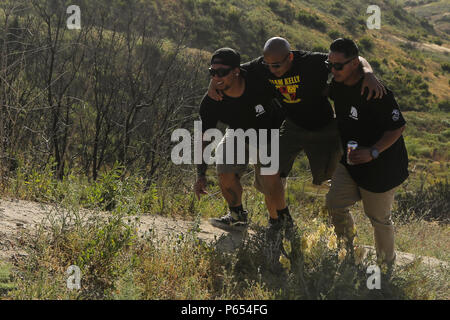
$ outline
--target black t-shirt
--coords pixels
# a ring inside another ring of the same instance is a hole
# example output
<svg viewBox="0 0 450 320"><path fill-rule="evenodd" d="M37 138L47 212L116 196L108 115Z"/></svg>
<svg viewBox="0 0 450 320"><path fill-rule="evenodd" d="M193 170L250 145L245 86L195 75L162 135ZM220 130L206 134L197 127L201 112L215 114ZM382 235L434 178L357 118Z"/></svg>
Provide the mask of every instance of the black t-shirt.
<svg viewBox="0 0 450 320"><path fill-rule="evenodd" d="M333 111L327 97L323 95L323 91L327 84L328 76L329 73L324 62L327 58L327 54L314 52L300 51L293 51L294 57L291 69L280 78L274 76L262 63L264 57L260 57L252 61L242 65L242 68L248 71L249 76L253 77L266 79L272 87L276 89L277 94L286 111L287 117L299 126L308 130L317 130L327 125L334 117Z"/></svg>
<svg viewBox="0 0 450 320"><path fill-rule="evenodd" d="M245 89L243 93L240 97L231 97L224 95L223 101L216 101L212 99L206 94L203 98L200 107L200 115L202 122L202 128L203 134L207 129L216 128L219 121L227 125L231 129L243 129L244 131L248 129L278 129L284 119L284 115L281 107L274 102L272 90L265 81L250 79L247 78L246 72L242 72L245 82Z"/></svg>
<svg viewBox="0 0 450 320"><path fill-rule="evenodd" d="M369 191L378 193L385 192L401 184L408 176L408 158L403 135L391 146L380 154L378 158L367 163L356 165L348 165L346 161L347 155L347 142L352 140L358 142L358 146L365 147L370 147L380 140L385 131L395 130L405 125L405 121L392 92L387 87L387 94L380 99L367 100L368 89L361 95L362 78L358 83L352 86L348 86L332 81L330 88L330 97L333 99L341 138L345 152L341 160L355 182L361 187Z"/></svg>

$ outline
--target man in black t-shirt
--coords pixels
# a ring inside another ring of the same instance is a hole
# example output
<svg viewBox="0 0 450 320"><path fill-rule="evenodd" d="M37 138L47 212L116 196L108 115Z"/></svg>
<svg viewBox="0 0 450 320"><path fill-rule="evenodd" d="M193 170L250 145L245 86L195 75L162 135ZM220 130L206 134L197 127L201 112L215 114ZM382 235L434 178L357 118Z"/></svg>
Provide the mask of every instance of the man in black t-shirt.
<svg viewBox="0 0 450 320"><path fill-rule="evenodd" d="M222 193L228 204L230 210L228 214L222 217L210 219L210 223L215 226L227 230L237 230L247 226L247 212L242 205L242 188L240 179L250 161L250 147L257 151L264 141L260 142L259 129L278 129L284 118L281 108L272 102L273 95L267 82L256 79L249 80L245 71L240 68L240 57L238 52L229 48L223 48L216 51L213 55L211 61L210 74L218 89L223 90L224 96L222 101L213 100L205 93L200 106L200 115L202 122L202 136L206 131L217 127L218 122L228 125L226 132L216 149L216 167L219 178L219 183ZM237 128L245 131L249 129L255 129L255 136L258 140L255 146L246 141L245 146L245 163L239 165L237 143L234 132ZM198 176L193 189L198 197L206 192L206 163L201 163L198 167ZM255 166L255 187L266 195L265 187L262 183L259 162L259 158L252 161L257 162ZM232 163L227 163L226 145L234 143ZM203 137L202 155L207 143ZM270 141L270 134L267 139Z"/></svg>
<svg viewBox="0 0 450 320"><path fill-rule="evenodd" d="M292 226L292 220L285 199L285 189L282 177L287 177L298 154L304 150L309 162L314 184L319 185L326 180L330 179L342 154L341 144L332 108L324 92L327 86L329 71L325 64L328 54L305 51L293 51L287 40L279 37L275 37L268 40L264 47L263 56L241 66L247 72L250 79L265 79L275 91L286 113L286 120L280 128L280 170L278 174L263 176L264 184L270 187L266 199L275 210L270 211L269 229L280 230L283 225ZM363 87L369 87L370 91L376 92L377 97L382 95L383 88L372 74L372 70L366 60L360 57L362 69L365 75ZM216 91L221 89L211 84L208 94L215 99L221 99Z"/></svg>
<svg viewBox="0 0 450 320"><path fill-rule="evenodd" d="M330 97L333 99L341 138L345 152L332 178L331 187L326 198L326 203L338 236L348 239L350 246L355 235L354 223L348 208L357 201L362 200L365 213L369 218L374 228L375 245L379 261L392 265L395 259L394 242L394 230L391 218L391 206L393 202L395 190L408 176L408 158L402 134L405 127L405 120L390 89L382 99L365 100L367 93L361 98L362 74L358 67L358 48L352 40L340 38L331 43L327 64L333 73L334 78L330 87ZM348 141L355 141L358 145L357 150L348 150L347 145Z"/></svg>

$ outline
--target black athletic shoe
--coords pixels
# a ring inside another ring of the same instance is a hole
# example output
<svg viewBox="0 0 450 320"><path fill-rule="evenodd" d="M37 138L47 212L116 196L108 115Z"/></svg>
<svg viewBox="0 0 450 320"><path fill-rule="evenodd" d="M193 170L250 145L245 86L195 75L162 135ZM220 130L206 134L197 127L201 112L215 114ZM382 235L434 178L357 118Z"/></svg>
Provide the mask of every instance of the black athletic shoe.
<svg viewBox="0 0 450 320"><path fill-rule="evenodd" d="M241 231L245 230L248 226L248 212L244 210L238 213L231 211L227 213L228 214L219 218L213 218L209 219L210 224L218 228L228 231Z"/></svg>
<svg viewBox="0 0 450 320"><path fill-rule="evenodd" d="M295 226L292 218L290 214L288 213L286 214L280 215L278 219L274 220L275 221L279 220L278 222L283 230L284 231L284 235L286 239L291 240L293 237L295 233Z"/></svg>
<svg viewBox="0 0 450 320"><path fill-rule="evenodd" d="M282 241L283 241L283 237L282 233L283 225L281 224L279 219L269 219L269 225L266 230L265 239L266 237L265 250L265 254L268 262L271 269L275 269L279 268L280 264L279 259L281 254L283 250L283 246Z"/></svg>

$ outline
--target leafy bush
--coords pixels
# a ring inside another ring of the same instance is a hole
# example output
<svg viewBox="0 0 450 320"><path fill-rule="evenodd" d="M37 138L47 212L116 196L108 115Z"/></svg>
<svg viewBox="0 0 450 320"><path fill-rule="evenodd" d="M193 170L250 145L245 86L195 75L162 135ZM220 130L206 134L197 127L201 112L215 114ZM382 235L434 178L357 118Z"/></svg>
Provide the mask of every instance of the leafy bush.
<svg viewBox="0 0 450 320"><path fill-rule="evenodd" d="M294 8L290 3L282 2L279 0L269 0L268 5L275 14L276 14L287 22L292 23L295 17L295 12Z"/></svg>
<svg viewBox="0 0 450 320"><path fill-rule="evenodd" d="M118 281L134 263L134 256L129 249L135 237L136 226L131 220L127 222L125 213L117 212L106 217L97 212L83 213L73 208L59 208L49 211L47 220L34 232L26 235L23 240L27 250L27 255L18 261L16 274L17 288L10 294L16 299L101 299L110 296L115 289ZM67 279L66 270L71 264L79 267L81 271L81 290L71 291L66 287Z"/></svg>
<svg viewBox="0 0 450 320"><path fill-rule="evenodd" d="M441 67L444 72L450 72L450 63L445 63L441 64Z"/></svg>
<svg viewBox="0 0 450 320"><path fill-rule="evenodd" d="M409 34L405 37L410 41L416 42L420 40L420 35L416 34Z"/></svg>
<svg viewBox="0 0 450 320"><path fill-rule="evenodd" d="M15 284L13 281L13 275L11 271L11 266L0 262L0 298L6 295L7 293L15 288Z"/></svg>
<svg viewBox="0 0 450 320"><path fill-rule="evenodd" d="M312 47L312 51L315 52L327 52L329 49L327 47L320 45L316 45Z"/></svg>
<svg viewBox="0 0 450 320"><path fill-rule="evenodd" d="M327 28L326 24L316 15L308 12L306 11L299 11L296 15L296 20L303 25L311 27L320 31L325 32Z"/></svg>
<svg viewBox="0 0 450 320"><path fill-rule="evenodd" d="M334 40L342 37L341 33L339 31L333 30L329 32L328 35L332 40Z"/></svg>
<svg viewBox="0 0 450 320"><path fill-rule="evenodd" d="M330 9L330 13L336 16L339 16L343 14L345 7L340 1L337 1L333 3Z"/></svg>
<svg viewBox="0 0 450 320"><path fill-rule="evenodd" d="M395 212L402 218L416 218L428 220L437 220L446 223L450 222L450 183L446 180L444 181L438 181L425 188L423 183L419 190L412 192L399 193L396 197L398 204Z"/></svg>
<svg viewBox="0 0 450 320"><path fill-rule="evenodd" d="M192 32L196 37L195 41L200 45L209 47L214 48L214 43L216 35L214 31L214 20L212 17L204 16L199 16L196 20L192 28Z"/></svg>
<svg viewBox="0 0 450 320"><path fill-rule="evenodd" d="M229 21L231 25L235 27L239 25L240 19L242 15L243 14L241 10L236 7L231 7L227 14L228 16L228 21Z"/></svg>
<svg viewBox="0 0 450 320"><path fill-rule="evenodd" d="M394 93L398 103L404 111L424 111L429 110L432 104L431 97L431 93L428 85L420 75L415 75L409 72L405 72L402 68L397 67L395 68L383 69L387 72L383 73L383 77L389 87ZM407 63L402 60L401 62Z"/></svg>
<svg viewBox="0 0 450 320"><path fill-rule="evenodd" d="M363 52L368 52L372 51L374 45L373 44L372 40L368 37L364 37L360 39L359 39L358 43L360 48L361 48Z"/></svg>
<svg viewBox="0 0 450 320"><path fill-rule="evenodd" d="M197 238L195 232L185 234L181 234L156 241L154 235L149 236L137 246L136 253L140 258L140 262L136 269L135 276L135 285L140 288L142 293L139 299L210 299L219 298L221 287L225 284L221 283L223 265L227 261L217 251Z"/></svg>
<svg viewBox="0 0 450 320"><path fill-rule="evenodd" d="M443 42L440 38L434 38L433 37L432 42L440 46L444 43Z"/></svg>
<svg viewBox="0 0 450 320"><path fill-rule="evenodd" d="M358 16L360 17L345 17L343 21L339 23L344 26L349 32L353 34L357 34L359 32L363 31L367 28L366 23L366 19L365 21L364 17Z"/></svg>
<svg viewBox="0 0 450 320"><path fill-rule="evenodd" d="M370 59L369 62L372 67L376 72L377 73L382 73L381 68L381 64L380 60L376 59Z"/></svg>
<svg viewBox="0 0 450 320"><path fill-rule="evenodd" d="M438 109L445 112L450 112L450 100L444 100L446 101L442 101L438 103Z"/></svg>

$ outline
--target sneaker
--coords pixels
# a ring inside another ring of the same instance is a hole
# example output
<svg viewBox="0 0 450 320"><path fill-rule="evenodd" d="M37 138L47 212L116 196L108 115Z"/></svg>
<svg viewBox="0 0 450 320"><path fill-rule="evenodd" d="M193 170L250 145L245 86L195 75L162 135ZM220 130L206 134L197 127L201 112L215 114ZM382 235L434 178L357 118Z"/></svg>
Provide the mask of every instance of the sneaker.
<svg viewBox="0 0 450 320"><path fill-rule="evenodd" d="M248 221L247 220L248 216L248 212L244 210L238 213L231 211L226 214L226 215L219 218L213 218L209 219L210 224L218 228L228 231L242 231L246 229L248 225Z"/></svg>
<svg viewBox="0 0 450 320"><path fill-rule="evenodd" d="M265 254L270 266L277 266L279 263L279 259L282 252L284 250L282 242L283 238L282 233L283 226L279 219L270 219L268 228L266 230L265 236L266 240L265 247Z"/></svg>
<svg viewBox="0 0 450 320"><path fill-rule="evenodd" d="M278 239L282 239L283 222L278 219L274 219L270 218L269 221L269 225L267 229L266 230L266 240L271 242L276 241L282 241Z"/></svg>
<svg viewBox="0 0 450 320"><path fill-rule="evenodd" d="M285 213L285 214L279 216L279 222L284 231L284 236L289 240L291 240L295 234L295 226L292 218L290 214L289 213Z"/></svg>

